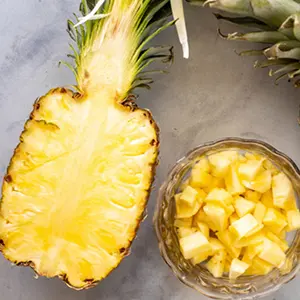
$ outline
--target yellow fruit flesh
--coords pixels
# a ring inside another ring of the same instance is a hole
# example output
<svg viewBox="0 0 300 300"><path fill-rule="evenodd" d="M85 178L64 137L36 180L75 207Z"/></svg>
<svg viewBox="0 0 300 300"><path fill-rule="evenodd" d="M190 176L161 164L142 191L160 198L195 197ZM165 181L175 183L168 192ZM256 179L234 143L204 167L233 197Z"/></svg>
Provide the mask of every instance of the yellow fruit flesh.
<svg viewBox="0 0 300 300"><path fill-rule="evenodd" d="M115 102L115 94L105 92L89 95L81 99L73 99L69 92L55 90L40 99L32 116L32 120L27 122L19 145L11 162L3 187L3 197L1 207L1 238L5 245L3 252L8 259L14 262L31 262L38 273L49 277L58 276L65 276L69 284L77 288L86 287L88 280L97 281L103 278L119 264L134 237L143 212L152 179L152 174L157 155L157 136L155 127L149 113L138 109L134 111Z"/></svg>

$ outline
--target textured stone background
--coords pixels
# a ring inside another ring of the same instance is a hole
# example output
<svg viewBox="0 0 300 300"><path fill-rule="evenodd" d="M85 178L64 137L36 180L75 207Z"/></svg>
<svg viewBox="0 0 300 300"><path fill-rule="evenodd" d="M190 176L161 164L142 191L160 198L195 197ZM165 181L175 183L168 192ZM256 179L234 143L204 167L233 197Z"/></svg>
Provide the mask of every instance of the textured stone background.
<svg viewBox="0 0 300 300"><path fill-rule="evenodd" d="M152 216L158 188L172 165L190 149L201 143L223 137L234 136L263 139L283 151L300 164L300 129L297 123L300 92L284 81L279 86L275 86L265 70L256 70L252 68L253 60L249 58L239 58L233 50L249 49L249 45L224 41L217 37L216 30L217 22L209 11L187 7L186 11L191 44L191 59L186 61L181 58L181 52L174 29L164 33L157 42L175 45L176 58L168 76L159 76L151 91L140 92L139 105L151 109L161 128L161 160L156 179L155 187L148 206L148 218L142 225L132 249L132 254L124 260L120 267L97 287L91 290L80 292L71 291L58 280L34 279L30 269L13 267L1 257L0 262L0 279L1 299L18 300L139 300L179 300L186 299L197 300L205 298L182 284L175 278L160 256L152 226ZM66 20L73 12L77 11L78 1L70 0L0 0L1 8L0 31L0 171L3 177L7 164L36 97L43 94L53 87L73 83L72 74L65 68L57 69L57 63L68 51L68 36L65 30ZM280 299L292 300L299 299L300 295L299 278L293 281L267 300Z"/></svg>

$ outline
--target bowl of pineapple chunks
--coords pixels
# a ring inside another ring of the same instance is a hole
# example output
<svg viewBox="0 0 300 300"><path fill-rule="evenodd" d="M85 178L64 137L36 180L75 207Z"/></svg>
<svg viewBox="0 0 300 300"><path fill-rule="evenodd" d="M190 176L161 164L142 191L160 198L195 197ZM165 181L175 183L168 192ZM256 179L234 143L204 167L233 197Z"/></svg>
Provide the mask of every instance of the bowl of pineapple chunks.
<svg viewBox="0 0 300 300"><path fill-rule="evenodd" d="M220 299L256 299L275 291L295 277L300 268L300 213L298 208L300 192L300 171L291 159L264 142L234 138L222 140L202 145L191 151L188 155L177 162L160 190L154 218L154 223L162 257L182 282L209 297Z"/></svg>

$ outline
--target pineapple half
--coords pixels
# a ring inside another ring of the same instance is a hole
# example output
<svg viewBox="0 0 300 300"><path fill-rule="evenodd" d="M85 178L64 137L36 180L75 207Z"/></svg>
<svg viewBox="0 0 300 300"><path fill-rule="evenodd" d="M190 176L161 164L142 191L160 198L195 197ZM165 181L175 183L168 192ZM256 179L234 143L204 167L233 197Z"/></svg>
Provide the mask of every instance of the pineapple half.
<svg viewBox="0 0 300 300"><path fill-rule="evenodd" d="M109 0L104 3L91 20L77 27L69 20L69 33L77 43L78 51L71 45L76 63L75 75L77 80L76 93L66 88L53 89L37 100L10 163L3 184L3 193L0 211L0 233L1 251L7 259L18 265L31 266L38 275L50 277L60 276L71 288L79 289L91 287L110 273L126 255L142 219L157 161L159 141L158 128L149 111L138 108L130 95L133 88L147 86L152 81L145 77L147 73L143 69L156 59L170 60L172 56L171 47L151 47L146 49L145 45L161 31L175 22L167 20L170 15L169 0ZM83 0L79 8L85 17L95 8L96 2Z"/></svg>
<svg viewBox="0 0 300 300"><path fill-rule="evenodd" d="M269 74L271 76L276 76L276 83L281 79L286 77L293 82L296 87L300 87L300 25L300 0L185 0L191 4L210 7L230 14L228 15L215 14L218 19L225 20L249 29L246 33L235 32L227 35L219 34L223 37L230 40L246 41L265 44L261 50L251 50L240 53L241 56L245 55L264 56L264 60L255 62L255 66L264 68L271 67Z"/></svg>

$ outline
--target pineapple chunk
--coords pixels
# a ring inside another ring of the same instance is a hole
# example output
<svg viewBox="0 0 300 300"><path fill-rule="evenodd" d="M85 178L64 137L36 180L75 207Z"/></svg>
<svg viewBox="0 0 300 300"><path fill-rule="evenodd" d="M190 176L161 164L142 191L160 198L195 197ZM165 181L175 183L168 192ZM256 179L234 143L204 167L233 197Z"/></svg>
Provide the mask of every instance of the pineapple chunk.
<svg viewBox="0 0 300 300"><path fill-rule="evenodd" d="M232 262L226 259L225 265L224 268L224 273L227 273L228 274L230 270L231 263Z"/></svg>
<svg viewBox="0 0 300 300"><path fill-rule="evenodd" d="M237 214L240 218L247 214L251 213L254 211L255 207L255 203L251 201L247 200L242 197L239 197L235 199L234 207Z"/></svg>
<svg viewBox="0 0 300 300"><path fill-rule="evenodd" d="M209 227L206 223L202 222L197 222L197 225L200 230L204 235L207 239L209 239L210 231Z"/></svg>
<svg viewBox="0 0 300 300"><path fill-rule="evenodd" d="M234 235L228 230L226 230L222 232L219 232L216 234L218 238L226 248L227 251L229 255L233 258L237 258L240 256L241 250L240 248L236 248L234 245L236 240Z"/></svg>
<svg viewBox="0 0 300 300"><path fill-rule="evenodd" d="M259 202L261 198L261 193L257 192L258 191L247 190L244 194L245 199L255 202Z"/></svg>
<svg viewBox="0 0 300 300"><path fill-rule="evenodd" d="M204 210L201 209L194 217L194 222L196 226L197 224L197 222L203 222L207 224L211 230L215 232L216 230L217 232L217 229L213 222L210 219L205 213Z"/></svg>
<svg viewBox="0 0 300 300"><path fill-rule="evenodd" d="M255 257L252 261L252 265L251 267L252 273L248 272L250 273L247 272L247 275L266 275L272 271L273 270L273 266L267 262L263 260L258 257Z"/></svg>
<svg viewBox="0 0 300 300"><path fill-rule="evenodd" d="M175 199L177 218L189 218L193 216L198 212L201 207L201 203L200 203L197 201L195 201L194 206L187 205L186 202L187 201L182 201L181 196L181 194L180 193L175 195Z"/></svg>
<svg viewBox="0 0 300 300"><path fill-rule="evenodd" d="M224 245L217 239L215 238L210 238L209 241L212 247L212 253L215 254L220 251L225 249Z"/></svg>
<svg viewBox="0 0 300 300"><path fill-rule="evenodd" d="M248 246L255 245L261 243L264 239L265 235L261 232L259 232L255 234L250 235L252 236L241 238L241 239L236 241L234 245L235 247L240 248L246 247Z"/></svg>
<svg viewBox="0 0 300 300"><path fill-rule="evenodd" d="M209 163L207 158L205 157L201 157L203 158L200 158L198 162L197 162L193 168L199 170L203 171L207 173L210 173L211 171L211 167Z"/></svg>
<svg viewBox="0 0 300 300"><path fill-rule="evenodd" d="M225 189L215 188L209 192L205 200L205 202L219 205L224 208L232 204L232 197Z"/></svg>
<svg viewBox="0 0 300 300"><path fill-rule="evenodd" d="M262 252L263 248L263 244L264 238L262 240L257 243L255 243L251 245L247 246L243 257L243 261L245 261L245 262L253 260L254 256L255 257Z"/></svg>
<svg viewBox="0 0 300 300"><path fill-rule="evenodd" d="M263 167L267 170L271 171L272 175L273 176L279 173L279 171L271 161L266 159L263 163Z"/></svg>
<svg viewBox="0 0 300 300"><path fill-rule="evenodd" d="M229 217L230 223L230 225L234 222L238 220L239 218L237 214L235 213L234 213Z"/></svg>
<svg viewBox="0 0 300 300"><path fill-rule="evenodd" d="M192 223L193 219L191 217L189 218L175 219L174 224L175 227L183 227L188 228L192 227Z"/></svg>
<svg viewBox="0 0 300 300"><path fill-rule="evenodd" d="M209 256L212 256L212 252L211 250L207 250L202 252L196 256L192 257L191 260L192 264L197 265L195 264L199 264L208 259Z"/></svg>
<svg viewBox="0 0 300 300"><path fill-rule="evenodd" d="M264 158L260 155L256 153L254 153L246 152L244 156L249 160L263 160Z"/></svg>
<svg viewBox="0 0 300 300"><path fill-rule="evenodd" d="M297 210L291 210L287 212L288 230L290 231L300 229L300 212Z"/></svg>
<svg viewBox="0 0 300 300"><path fill-rule="evenodd" d="M233 279L237 279L240 276L244 274L249 267L250 265L236 258L234 259L233 259L231 264L229 274L229 278L235 280Z"/></svg>
<svg viewBox="0 0 300 300"><path fill-rule="evenodd" d="M287 225L286 219L284 215L276 209L274 208L268 208L263 220L264 225L268 226L268 227L273 233L278 234L284 229Z"/></svg>
<svg viewBox="0 0 300 300"><path fill-rule="evenodd" d="M216 177L221 177L221 178L225 176L229 170L229 168L230 164L238 158L237 153L236 151L224 151L222 152L221 152L209 155L208 159L212 167L212 169L211 174Z"/></svg>
<svg viewBox="0 0 300 300"><path fill-rule="evenodd" d="M252 229L252 230L247 233L245 237L251 237L255 234L256 234L264 228L264 225L262 224L258 224L257 226Z"/></svg>
<svg viewBox="0 0 300 300"><path fill-rule="evenodd" d="M287 242L282 240L273 233L271 231L265 230L265 236L270 240L275 243L285 252L287 251L289 247Z"/></svg>
<svg viewBox="0 0 300 300"><path fill-rule="evenodd" d="M266 170L262 172L257 176L256 176L254 180L250 181L244 180L242 180L243 185L247 188L261 193L264 193L270 189L271 187L272 176L270 171L268 170Z"/></svg>
<svg viewBox="0 0 300 300"><path fill-rule="evenodd" d="M258 222L258 223L262 223L266 213L267 209L265 205L260 202L258 202L255 207L254 214L253 214L255 218Z"/></svg>
<svg viewBox="0 0 300 300"><path fill-rule="evenodd" d="M258 254L258 257L276 267L280 267L285 263L286 257L285 252L279 247L280 246L267 238L266 237L263 243L262 251Z"/></svg>
<svg viewBox="0 0 300 300"><path fill-rule="evenodd" d="M263 194L261 198L261 203L267 207L268 208L274 208L273 197L272 192L273 191L269 190Z"/></svg>
<svg viewBox="0 0 300 300"><path fill-rule="evenodd" d="M208 187L211 183L213 178L212 175L201 169L195 168L193 168L191 172L191 174L190 183L192 187L196 187L201 188Z"/></svg>
<svg viewBox="0 0 300 300"><path fill-rule="evenodd" d="M226 188L232 195L236 195L241 194L245 192L245 189L240 180L238 175L237 168L235 165L231 165L229 169L229 171L225 178L225 182Z"/></svg>
<svg viewBox="0 0 300 300"><path fill-rule="evenodd" d="M236 235L238 239L240 239L244 237L250 232L258 226L259 224L255 218L251 214L247 214L238 220L232 223L232 224L229 228L230 232L231 232Z"/></svg>
<svg viewBox="0 0 300 300"><path fill-rule="evenodd" d="M196 204L198 192L193 188L191 186L187 186L183 191L181 194L180 199L183 203L181 204L185 205L188 205L192 207Z"/></svg>
<svg viewBox="0 0 300 300"><path fill-rule="evenodd" d="M197 231L197 229L192 227L190 228L180 227L177 229L178 235L180 238L185 237L191 235Z"/></svg>
<svg viewBox="0 0 300 300"><path fill-rule="evenodd" d="M291 181L288 178L285 174L281 173L278 174L274 176L273 177L272 181L273 201L275 206L286 210L293 209L297 208L296 207L294 196L294 193Z"/></svg>
<svg viewBox="0 0 300 300"><path fill-rule="evenodd" d="M206 237L202 233L198 231L199 232L196 232L191 235L184 237L179 240L181 251L185 259L190 259L199 255L204 252L211 251L211 246L209 242Z"/></svg>
<svg viewBox="0 0 300 300"><path fill-rule="evenodd" d="M203 209L205 213L208 217L210 221L214 224L218 231L224 231L228 226L228 217L226 212L225 209L217 205L213 204L207 204Z"/></svg>
<svg viewBox="0 0 300 300"><path fill-rule="evenodd" d="M226 252L223 250L221 250L221 251L215 254L209 261L206 265L207 268L210 273L216 278L222 277L222 274L223 276L226 260Z"/></svg>
<svg viewBox="0 0 300 300"><path fill-rule="evenodd" d="M238 172L241 179L244 180L250 181L254 180L254 179L262 169L262 161L260 160L248 160L247 162L239 165Z"/></svg>

